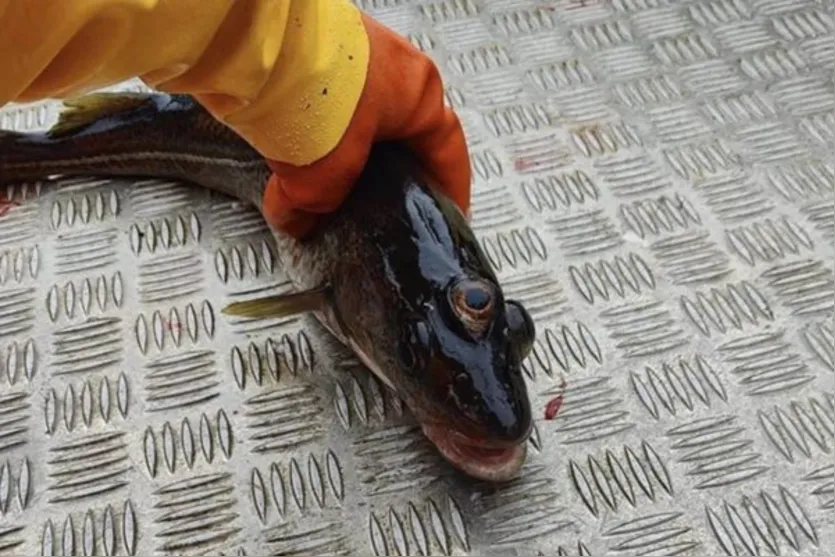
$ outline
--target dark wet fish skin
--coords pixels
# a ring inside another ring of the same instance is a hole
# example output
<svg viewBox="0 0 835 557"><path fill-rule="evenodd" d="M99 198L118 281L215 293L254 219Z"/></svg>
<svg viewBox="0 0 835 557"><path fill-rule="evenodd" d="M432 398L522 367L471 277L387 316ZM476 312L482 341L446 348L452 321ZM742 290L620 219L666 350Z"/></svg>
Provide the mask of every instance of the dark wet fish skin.
<svg viewBox="0 0 835 557"><path fill-rule="evenodd" d="M82 99L104 99L111 111L95 115L93 110L88 113L94 119L81 123L68 116L68 125L58 125L45 132L23 133L0 131L0 182L5 183L41 179L46 175L85 176L95 170L108 176L141 176L188 181L254 204L259 208L264 186L271 172L262 156L240 137L214 118L191 97L186 95L104 93L91 95Z"/></svg>
<svg viewBox="0 0 835 557"><path fill-rule="evenodd" d="M377 145L353 191L340 209L320 224L311 236L301 243L281 234L275 234L282 269L299 292L325 287L326 301L316 315L335 336L368 358L422 422L443 423L469 437L500 445L522 443L530 433L533 419L520 363L530 349L534 333L529 317L520 304L506 303L496 277L463 215L448 199L435 193L417 162L397 144ZM0 182L38 179L50 174L165 177L190 182L258 204L269 170L259 154L235 134L217 122L189 97L152 94L136 106L107 114L74 132L0 136ZM492 287L494 308L489 325L481 335L471 334L452 310L449 292L462 281L474 279Z"/></svg>

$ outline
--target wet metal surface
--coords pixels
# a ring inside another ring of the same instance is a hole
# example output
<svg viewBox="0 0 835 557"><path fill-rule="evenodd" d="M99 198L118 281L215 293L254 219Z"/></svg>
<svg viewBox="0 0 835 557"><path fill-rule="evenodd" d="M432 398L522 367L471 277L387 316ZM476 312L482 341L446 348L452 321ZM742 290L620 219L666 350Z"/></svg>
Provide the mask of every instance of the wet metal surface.
<svg viewBox="0 0 835 557"><path fill-rule="evenodd" d="M284 283L261 217L209 192L162 181L83 180L62 185L30 184L5 190L0 210L0 554L393 554L824 555L835 545L835 434L833 284L835 153L835 29L832 0L693 0L429 1L365 0L362 7L408 36L440 62L470 138L475 175L474 225L508 292L527 303L538 324L539 340L526 368L537 419L524 475L508 486L492 487L465 480L443 462L391 395L309 319L241 324L219 314L223 304ZM55 120L55 104L4 108L0 121L3 128L40 129ZM567 388L561 410L552 416L563 379Z"/></svg>

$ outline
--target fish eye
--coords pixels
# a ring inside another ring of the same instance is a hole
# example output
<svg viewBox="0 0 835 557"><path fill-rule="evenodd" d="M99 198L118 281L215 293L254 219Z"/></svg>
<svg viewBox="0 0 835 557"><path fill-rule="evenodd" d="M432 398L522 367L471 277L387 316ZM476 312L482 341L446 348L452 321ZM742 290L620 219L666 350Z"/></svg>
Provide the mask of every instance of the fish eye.
<svg viewBox="0 0 835 557"><path fill-rule="evenodd" d="M478 336L484 334L491 324L495 311L496 300L495 289L489 282L483 280L466 279L456 282L449 291L449 306L453 316L469 333Z"/></svg>
<svg viewBox="0 0 835 557"><path fill-rule="evenodd" d="M451 292L453 307L460 313L468 314L472 318L479 318L485 313L490 311L493 305L494 299L493 291L489 284L483 281L475 280L463 280L454 285Z"/></svg>
<svg viewBox="0 0 835 557"><path fill-rule="evenodd" d="M463 292L463 300L467 307L474 312L483 311L490 305L492 298L491 293L482 286L466 288Z"/></svg>
<svg viewBox="0 0 835 557"><path fill-rule="evenodd" d="M506 311L506 318L508 326L508 333L511 341L516 347L522 359L526 358L529 354L532 348L535 337L535 325L529 313L518 301L512 300L507 300L505 305Z"/></svg>

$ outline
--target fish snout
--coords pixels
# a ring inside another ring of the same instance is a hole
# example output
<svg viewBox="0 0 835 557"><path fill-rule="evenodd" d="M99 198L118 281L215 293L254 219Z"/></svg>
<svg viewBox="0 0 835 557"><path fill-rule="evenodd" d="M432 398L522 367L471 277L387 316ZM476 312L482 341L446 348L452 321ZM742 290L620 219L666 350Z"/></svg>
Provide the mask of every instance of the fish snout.
<svg viewBox="0 0 835 557"><path fill-rule="evenodd" d="M524 380L520 370L512 374L508 381L495 391L483 393L481 429L486 443L497 446L508 446L520 444L528 438L533 428L532 412Z"/></svg>
<svg viewBox="0 0 835 557"><path fill-rule="evenodd" d="M506 406L500 409L494 409L489 416L488 425L488 438L492 444L505 446L516 445L526 441L532 430L532 414L530 406L526 400L520 399L515 404Z"/></svg>

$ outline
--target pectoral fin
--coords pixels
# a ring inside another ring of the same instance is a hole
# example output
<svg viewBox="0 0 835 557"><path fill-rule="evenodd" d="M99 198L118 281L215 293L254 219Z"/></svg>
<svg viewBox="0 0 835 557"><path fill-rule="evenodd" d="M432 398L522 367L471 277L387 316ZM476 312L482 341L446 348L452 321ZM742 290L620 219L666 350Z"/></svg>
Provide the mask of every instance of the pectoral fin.
<svg viewBox="0 0 835 557"><path fill-rule="evenodd" d="M223 308L222 313L230 315L258 319L285 317L292 315L322 310L328 303L327 290L323 288L315 290L271 296L240 302L234 302Z"/></svg>

